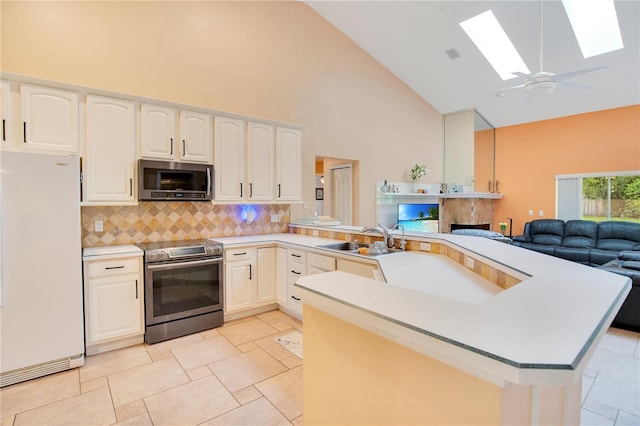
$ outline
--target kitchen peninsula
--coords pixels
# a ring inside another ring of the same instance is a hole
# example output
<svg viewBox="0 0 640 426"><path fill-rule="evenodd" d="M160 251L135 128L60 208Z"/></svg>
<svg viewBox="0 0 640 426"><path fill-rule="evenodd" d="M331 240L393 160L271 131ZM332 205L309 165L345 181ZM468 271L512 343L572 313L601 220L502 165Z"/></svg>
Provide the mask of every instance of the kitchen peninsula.
<svg viewBox="0 0 640 426"><path fill-rule="evenodd" d="M579 424L581 380L584 367L630 290L629 279L486 239L442 234L412 234L406 238L456 250L463 254L462 264L473 270L473 259L506 271L519 279L480 301L434 293L433 282L443 284L444 270L429 266L427 259L437 254L412 252L383 255L377 259L387 283L339 272L301 277L296 284L304 301L305 365L304 375L305 423L314 424ZM446 281L447 286L457 287L459 283Z"/></svg>
<svg viewBox="0 0 640 426"><path fill-rule="evenodd" d="M305 250L307 254L331 255L339 266L332 272L310 274L295 278L294 290L304 303L304 400L305 424L579 424L581 381L584 368L631 288L627 278L487 239L459 235L406 232L408 251L376 256L367 256L326 249L321 246L338 241L368 240L359 226L289 225L291 233L222 238L225 249L267 245ZM340 267L341 260L373 262L379 269L356 275Z"/></svg>

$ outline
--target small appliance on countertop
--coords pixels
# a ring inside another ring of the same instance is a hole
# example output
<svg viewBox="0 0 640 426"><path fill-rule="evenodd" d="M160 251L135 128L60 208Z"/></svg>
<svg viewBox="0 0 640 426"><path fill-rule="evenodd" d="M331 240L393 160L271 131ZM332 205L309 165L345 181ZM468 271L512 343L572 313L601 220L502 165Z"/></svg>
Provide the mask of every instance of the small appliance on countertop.
<svg viewBox="0 0 640 426"><path fill-rule="evenodd" d="M205 239L155 242L136 244L144 253L145 311L145 342L154 343L221 326L224 322L223 303L223 245L216 241Z"/></svg>

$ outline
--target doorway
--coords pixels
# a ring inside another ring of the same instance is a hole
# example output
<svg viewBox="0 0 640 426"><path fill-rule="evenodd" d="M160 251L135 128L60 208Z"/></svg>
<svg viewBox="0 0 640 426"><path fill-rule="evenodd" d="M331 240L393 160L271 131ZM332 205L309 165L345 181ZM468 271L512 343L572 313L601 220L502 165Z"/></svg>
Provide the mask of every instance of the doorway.
<svg viewBox="0 0 640 426"><path fill-rule="evenodd" d="M330 168L330 178L332 190L331 193L332 215L335 219L340 220L343 225L352 225L352 220L353 214L352 210L353 200L353 171L350 163L345 165L335 166Z"/></svg>
<svg viewBox="0 0 640 426"><path fill-rule="evenodd" d="M324 195L322 203L322 210L325 215L331 215L335 220L340 220L343 225L357 225L358 209L358 188L359 162L355 160L317 156L316 159L316 177L322 176L324 181L323 188Z"/></svg>

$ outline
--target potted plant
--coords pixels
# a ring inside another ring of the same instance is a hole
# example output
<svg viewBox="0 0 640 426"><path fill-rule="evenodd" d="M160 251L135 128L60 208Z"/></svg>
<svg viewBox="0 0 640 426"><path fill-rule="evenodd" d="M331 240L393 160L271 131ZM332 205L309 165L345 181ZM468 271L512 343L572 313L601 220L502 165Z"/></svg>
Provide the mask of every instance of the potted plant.
<svg viewBox="0 0 640 426"><path fill-rule="evenodd" d="M429 166L417 163L409 170L409 175L412 181L412 185L411 192L416 192L415 189L416 184L419 180L421 178L430 172Z"/></svg>

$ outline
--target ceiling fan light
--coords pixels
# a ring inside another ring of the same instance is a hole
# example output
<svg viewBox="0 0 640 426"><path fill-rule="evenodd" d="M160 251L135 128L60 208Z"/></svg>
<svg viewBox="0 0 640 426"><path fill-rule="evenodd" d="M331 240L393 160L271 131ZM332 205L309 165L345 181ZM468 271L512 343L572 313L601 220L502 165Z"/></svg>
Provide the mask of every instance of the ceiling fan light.
<svg viewBox="0 0 640 426"><path fill-rule="evenodd" d="M555 90L557 83L554 81L534 81L525 85L525 91L530 95L537 96L546 95L551 93Z"/></svg>

